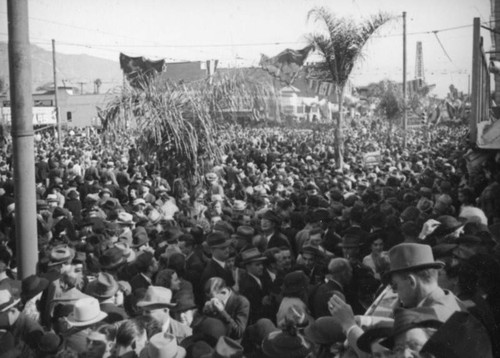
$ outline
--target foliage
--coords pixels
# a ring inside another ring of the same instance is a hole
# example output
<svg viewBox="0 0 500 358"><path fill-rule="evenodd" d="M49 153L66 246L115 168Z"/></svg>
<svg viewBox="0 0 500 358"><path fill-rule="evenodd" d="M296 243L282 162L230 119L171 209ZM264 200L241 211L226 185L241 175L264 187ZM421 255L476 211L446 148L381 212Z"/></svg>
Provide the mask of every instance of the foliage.
<svg viewBox="0 0 500 358"><path fill-rule="evenodd" d="M380 96L380 101L377 108L379 112L386 118L390 121L392 121L401 116L403 109L403 100L401 91L398 87L396 83L387 81L381 83L383 91Z"/></svg>
<svg viewBox="0 0 500 358"><path fill-rule="evenodd" d="M323 69L325 73L329 74L331 80L340 87L345 86L357 61L361 58L363 54L362 50L372 35L383 25L393 17L385 13L380 13L372 16L365 21L360 23L351 18L344 18L338 17L322 6L311 10L308 14L308 19L312 19L324 27L322 30L314 33L309 36L310 42L314 44L319 52L322 56L324 61L318 65L318 69Z"/></svg>
<svg viewBox="0 0 500 358"><path fill-rule="evenodd" d="M356 63L362 56L364 47L370 38L380 27L393 18L393 17L385 13L381 13L374 15L360 23L355 22L353 18L344 18L338 17L327 9L323 7L319 7L311 9L308 15L308 19L312 19L317 23L322 26L321 30L314 33L309 36L309 40L316 48L324 59L316 67L318 72L322 72L328 76L322 79L331 81L336 85L339 104L339 115L337 119L337 127L335 133L335 158L337 166L343 168L343 162L343 104L345 87Z"/></svg>
<svg viewBox="0 0 500 358"><path fill-rule="evenodd" d="M138 88L126 84L123 88L117 89L105 108L99 109L99 114L104 131L111 138L133 125L137 126L139 135L135 140L140 151L146 158L155 153L162 162L169 162L169 167L176 171L176 175L189 180L197 178L204 174L199 163L200 157L206 157L217 162L221 160L223 146L217 135L217 129L228 125L227 120L231 113L244 110L257 114L270 101L276 101L273 88L251 80L245 72L235 71L230 73L217 74L212 78L185 84L172 83L160 77L144 80Z"/></svg>

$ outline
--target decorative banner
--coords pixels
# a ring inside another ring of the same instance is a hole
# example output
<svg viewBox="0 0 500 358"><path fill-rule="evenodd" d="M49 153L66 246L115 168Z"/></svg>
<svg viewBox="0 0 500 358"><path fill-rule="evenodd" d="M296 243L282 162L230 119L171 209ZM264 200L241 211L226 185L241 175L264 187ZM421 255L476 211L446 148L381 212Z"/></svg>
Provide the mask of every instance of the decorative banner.
<svg viewBox="0 0 500 358"><path fill-rule="evenodd" d="M161 72L165 71L166 67L165 60L153 61L146 59L143 57L131 57L124 54L120 52L120 66L131 85L135 87L139 85L139 78L146 78L155 74Z"/></svg>
<svg viewBox="0 0 500 358"><path fill-rule="evenodd" d="M321 84L319 88L319 95L324 96L329 96L331 93L334 87L333 83L327 82L321 82Z"/></svg>
<svg viewBox="0 0 500 358"><path fill-rule="evenodd" d="M53 125L57 124L57 121L55 107L32 107L32 115L33 125ZM2 123L11 125L11 107L0 107L0 114L1 112L0 118L2 119Z"/></svg>
<svg viewBox="0 0 500 358"><path fill-rule="evenodd" d="M381 158L381 154L380 151L373 151L375 152L371 152L363 154L363 159L365 167L369 168L374 167L380 165Z"/></svg>
<svg viewBox="0 0 500 358"><path fill-rule="evenodd" d="M214 75L217 69L218 64L218 60L208 60L206 62L206 66L208 78Z"/></svg>
<svg viewBox="0 0 500 358"><path fill-rule="evenodd" d="M277 55L270 58L265 55L261 56L260 66L274 77L287 84L287 85L291 85L297 76L301 68L304 64L309 54L315 47L311 45L300 50L286 49Z"/></svg>

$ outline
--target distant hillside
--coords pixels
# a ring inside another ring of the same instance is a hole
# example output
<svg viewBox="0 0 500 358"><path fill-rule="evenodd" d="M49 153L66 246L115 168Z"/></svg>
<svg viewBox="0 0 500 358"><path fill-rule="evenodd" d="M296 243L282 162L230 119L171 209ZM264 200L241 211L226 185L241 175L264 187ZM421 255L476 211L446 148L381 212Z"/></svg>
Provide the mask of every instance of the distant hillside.
<svg viewBox="0 0 500 358"><path fill-rule="evenodd" d="M92 93L94 89L94 81L99 78L102 82L100 89L101 93L117 85L120 85L122 81L122 73L118 61L113 61L83 54L75 55L57 53L57 59L58 81L61 86L64 80L66 85L80 88L79 82L84 82L83 87L83 93ZM34 45L31 45L32 57L32 72L33 90L42 85L52 81L53 76L52 67L52 53ZM8 79L8 44L4 42L0 42L0 78Z"/></svg>

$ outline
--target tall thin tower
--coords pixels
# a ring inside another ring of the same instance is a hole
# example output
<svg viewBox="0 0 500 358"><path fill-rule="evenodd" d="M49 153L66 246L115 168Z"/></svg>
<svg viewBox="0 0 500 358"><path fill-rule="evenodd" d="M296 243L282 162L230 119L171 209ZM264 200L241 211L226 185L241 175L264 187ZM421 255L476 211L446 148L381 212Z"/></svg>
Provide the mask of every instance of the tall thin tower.
<svg viewBox="0 0 500 358"><path fill-rule="evenodd" d="M415 79L419 80L420 79L421 79L423 83L425 80L424 71L423 52L422 47L422 43L423 42L419 41L416 44L416 52L415 73Z"/></svg>

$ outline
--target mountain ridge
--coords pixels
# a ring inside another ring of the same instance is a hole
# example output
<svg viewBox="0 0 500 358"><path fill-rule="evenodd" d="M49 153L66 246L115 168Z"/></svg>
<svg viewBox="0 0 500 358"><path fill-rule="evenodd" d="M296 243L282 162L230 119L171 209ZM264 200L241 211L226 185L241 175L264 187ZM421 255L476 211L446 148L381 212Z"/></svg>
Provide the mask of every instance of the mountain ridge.
<svg viewBox="0 0 500 358"><path fill-rule="evenodd" d="M102 93L122 83L122 72L118 61L109 60L85 54L70 54L58 53L56 58L58 81L58 85L72 86L79 89L83 87L83 93L94 93L94 81L99 78L102 83L99 91ZM44 49L36 45L31 44L32 76L32 90L44 85L53 81L52 52ZM4 42L0 42L0 77L7 81L9 77L8 58L8 43ZM82 86L79 82L85 82Z"/></svg>

